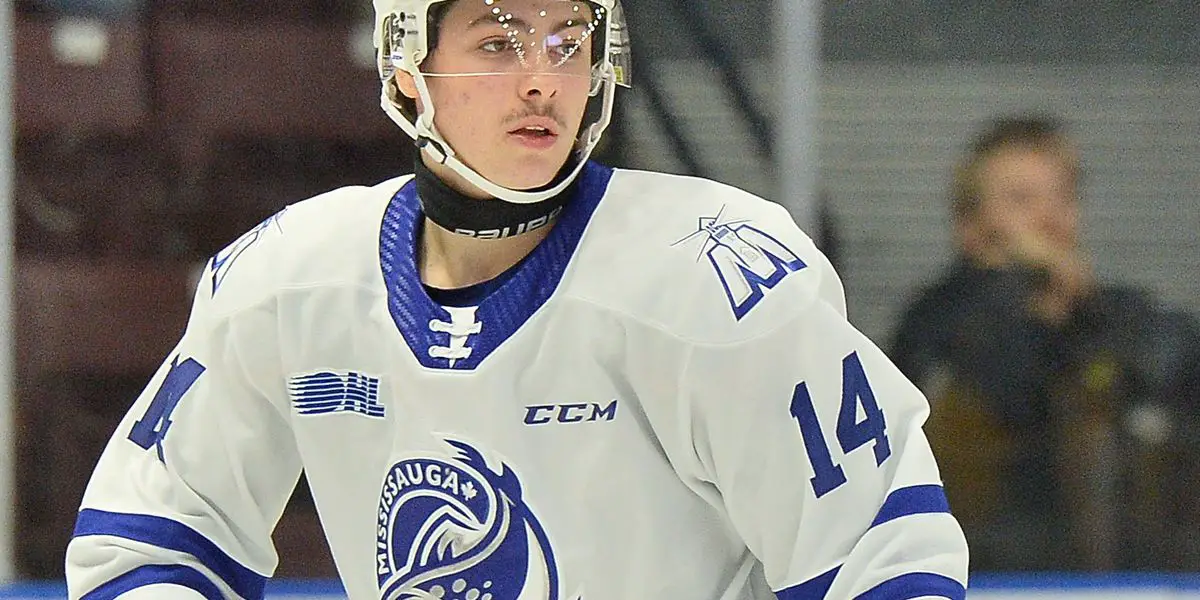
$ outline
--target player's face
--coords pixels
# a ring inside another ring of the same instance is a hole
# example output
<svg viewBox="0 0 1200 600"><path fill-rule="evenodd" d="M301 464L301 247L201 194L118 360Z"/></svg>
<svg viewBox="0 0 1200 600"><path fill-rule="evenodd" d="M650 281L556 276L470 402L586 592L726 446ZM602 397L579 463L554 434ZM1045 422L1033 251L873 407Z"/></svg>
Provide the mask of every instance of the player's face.
<svg viewBox="0 0 1200 600"><path fill-rule="evenodd" d="M1055 247L1073 249L1077 246L1079 214L1074 176L1065 158L1057 152L1026 148L1014 147L1001 150L985 160L979 174L980 205L976 217L983 228L995 232L998 236L1032 235Z"/></svg>
<svg viewBox="0 0 1200 600"><path fill-rule="evenodd" d="M499 185L520 190L538 188L551 182L572 152L589 96L592 34L588 26L594 18L588 3L565 0L457 0L451 3L441 22L437 45L422 65L435 109L434 124L467 165Z"/></svg>

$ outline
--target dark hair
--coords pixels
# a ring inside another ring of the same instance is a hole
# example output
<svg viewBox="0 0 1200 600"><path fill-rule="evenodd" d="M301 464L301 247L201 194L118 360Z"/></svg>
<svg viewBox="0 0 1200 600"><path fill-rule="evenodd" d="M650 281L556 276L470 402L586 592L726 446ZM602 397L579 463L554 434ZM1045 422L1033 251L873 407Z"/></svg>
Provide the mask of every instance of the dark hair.
<svg viewBox="0 0 1200 600"><path fill-rule="evenodd" d="M1052 117L1037 115L1022 115L997 118L976 134L968 152L955 169L951 193L951 215L957 220L968 217L978 208L980 201L980 170L987 159L1005 149L1018 148L1051 153L1060 157L1068 169L1072 178L1077 181L1080 168L1078 154L1065 129L1060 121Z"/></svg>
<svg viewBox="0 0 1200 600"><path fill-rule="evenodd" d="M426 36L427 56L436 48L440 35L440 29L446 13L455 0L447 0L429 6L426 19Z"/></svg>

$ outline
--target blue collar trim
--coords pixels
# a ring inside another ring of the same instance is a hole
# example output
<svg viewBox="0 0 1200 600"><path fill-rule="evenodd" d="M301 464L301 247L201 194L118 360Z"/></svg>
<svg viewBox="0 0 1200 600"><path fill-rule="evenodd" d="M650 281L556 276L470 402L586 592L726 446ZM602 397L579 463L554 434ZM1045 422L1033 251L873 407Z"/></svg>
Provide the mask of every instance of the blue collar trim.
<svg viewBox="0 0 1200 600"><path fill-rule="evenodd" d="M450 334L431 330L430 321L451 321L449 312L430 298L423 287L416 262L416 242L418 229L424 220L414 181L410 181L394 195L384 214L380 240L380 262L388 297L388 306L394 323L421 366L436 369L473 370L501 344L510 337L547 301L556 289L596 208L605 194L613 173L612 169L590 161L580 173L576 197L569 200L548 236L534 249L508 280L480 301L475 320L483 325L479 334L472 334L465 345L473 350L468 358L452 361L429 356L430 347L448 345Z"/></svg>

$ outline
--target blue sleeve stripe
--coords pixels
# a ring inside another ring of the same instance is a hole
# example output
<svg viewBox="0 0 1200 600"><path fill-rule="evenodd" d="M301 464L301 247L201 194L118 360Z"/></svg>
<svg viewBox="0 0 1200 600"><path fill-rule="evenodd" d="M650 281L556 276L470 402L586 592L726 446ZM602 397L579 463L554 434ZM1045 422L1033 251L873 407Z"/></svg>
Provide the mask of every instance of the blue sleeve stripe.
<svg viewBox="0 0 1200 600"><path fill-rule="evenodd" d="M79 512L73 537L96 535L112 536L132 540L191 555L216 574L240 596L249 600L263 599L266 578L245 567L229 556L209 539L187 526L170 519L148 515L119 513L90 509L85 509Z"/></svg>
<svg viewBox="0 0 1200 600"><path fill-rule="evenodd" d="M202 573L191 567L179 565L143 565L113 579L84 595L80 600L112 600L129 591L142 587L155 584L172 584L182 586L198 592L207 600L224 600L220 589Z"/></svg>
<svg viewBox="0 0 1200 600"><path fill-rule="evenodd" d="M948 600L965 600L966 591L964 586L951 578L931 573L906 573L905 574L883 582L858 596L854 600L909 600L914 598L929 597L944 598ZM839 566L798 585L776 592L777 600L825 600L827 594L840 570Z"/></svg>
<svg viewBox="0 0 1200 600"><path fill-rule="evenodd" d="M841 567L838 566L810 580L777 592L776 596L778 600L823 600L834 581Z"/></svg>
<svg viewBox="0 0 1200 600"><path fill-rule="evenodd" d="M944 598L948 600L965 600L966 594L965 587L956 580L937 574L921 572L905 574L883 582L871 589L858 596L855 600L908 600L925 597Z"/></svg>
<svg viewBox="0 0 1200 600"><path fill-rule="evenodd" d="M942 485L918 485L895 490L889 494L871 525L874 527L896 519L911 515L933 513L949 513L950 509Z"/></svg>

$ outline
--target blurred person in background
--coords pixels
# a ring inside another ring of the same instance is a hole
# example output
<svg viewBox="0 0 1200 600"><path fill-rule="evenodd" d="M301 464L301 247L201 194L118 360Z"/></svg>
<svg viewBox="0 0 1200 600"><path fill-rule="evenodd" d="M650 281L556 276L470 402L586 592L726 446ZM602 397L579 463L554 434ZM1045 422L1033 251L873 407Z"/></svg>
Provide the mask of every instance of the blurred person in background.
<svg viewBox="0 0 1200 600"><path fill-rule="evenodd" d="M957 260L907 308L890 349L896 364L928 395L933 409L928 431L943 468L946 491L972 545L974 570L1149 569L1196 568L1195 487L1186 467L1193 411L1188 392L1197 381L1197 325L1190 316L1164 309L1144 290L1099 283L1080 240L1080 153L1061 125L1051 117L1019 116L996 119L980 132L955 171L950 201Z"/></svg>

